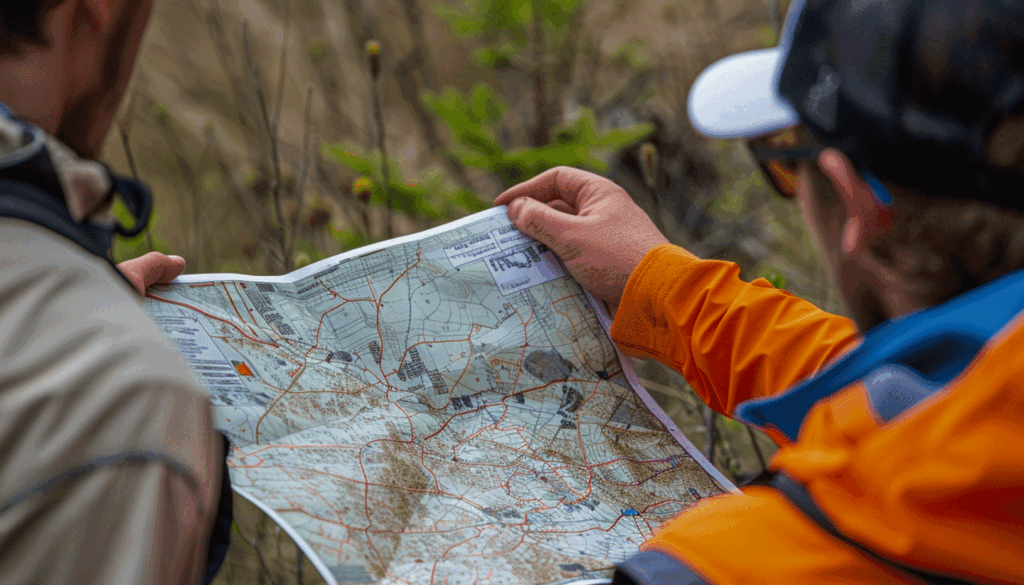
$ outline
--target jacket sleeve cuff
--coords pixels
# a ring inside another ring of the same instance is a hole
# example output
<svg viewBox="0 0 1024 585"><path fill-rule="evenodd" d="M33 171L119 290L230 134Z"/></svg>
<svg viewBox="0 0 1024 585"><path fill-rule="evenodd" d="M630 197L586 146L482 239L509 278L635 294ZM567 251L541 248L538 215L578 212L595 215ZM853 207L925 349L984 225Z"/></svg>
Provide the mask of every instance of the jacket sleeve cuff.
<svg viewBox="0 0 1024 585"><path fill-rule="evenodd" d="M611 328L611 337L627 355L643 359L657 359L664 354L657 349L659 345L656 334L661 328L657 324L668 322L664 300L668 293L666 289L676 284L679 277L699 265L703 261L681 248L670 244L662 244L651 249L645 256L629 278Z"/></svg>
<svg viewBox="0 0 1024 585"><path fill-rule="evenodd" d="M639 553L617 566L612 585L711 585L683 563L666 553L655 550L647 550Z"/></svg>

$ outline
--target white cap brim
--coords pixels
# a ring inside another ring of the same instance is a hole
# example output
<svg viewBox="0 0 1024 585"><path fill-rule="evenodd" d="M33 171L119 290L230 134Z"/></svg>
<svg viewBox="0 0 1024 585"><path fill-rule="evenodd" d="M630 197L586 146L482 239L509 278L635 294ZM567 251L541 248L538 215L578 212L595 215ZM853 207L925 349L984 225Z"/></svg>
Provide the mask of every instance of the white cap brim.
<svg viewBox="0 0 1024 585"><path fill-rule="evenodd" d="M795 109L779 95L777 79L785 54L781 46L738 54L721 59L704 70L693 83L688 98L688 112L692 124L697 131L709 137L724 139L748 138L766 135L799 124L799 117Z"/></svg>

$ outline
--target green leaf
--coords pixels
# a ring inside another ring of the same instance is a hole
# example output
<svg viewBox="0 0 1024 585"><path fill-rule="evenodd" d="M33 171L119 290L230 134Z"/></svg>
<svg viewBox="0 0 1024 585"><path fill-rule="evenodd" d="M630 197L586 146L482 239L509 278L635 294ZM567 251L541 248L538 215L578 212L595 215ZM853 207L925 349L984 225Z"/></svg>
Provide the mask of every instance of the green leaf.
<svg viewBox="0 0 1024 585"><path fill-rule="evenodd" d="M112 257L116 263L135 258L154 250L170 254L169 246L155 235L154 229L159 222L160 215L158 211L154 210L151 216L147 229L137 236L132 238L126 238L119 235L115 237L112 250ZM119 199L115 199L113 210L115 216L121 224L129 227L133 225L134 219ZM150 240L154 244L151 251L149 244Z"/></svg>
<svg viewBox="0 0 1024 585"><path fill-rule="evenodd" d="M328 55L329 47L326 42L321 39L315 41L310 43L309 49L310 59L314 62L318 62L325 58Z"/></svg>
<svg viewBox="0 0 1024 585"><path fill-rule="evenodd" d="M474 58L477 64L484 68L497 69L508 66L510 63L509 55L497 49L491 47L487 47L474 52Z"/></svg>
<svg viewBox="0 0 1024 585"><path fill-rule="evenodd" d="M759 277L764 278L770 282L776 289L784 289L786 284L786 279L777 268L766 266L759 272Z"/></svg>
<svg viewBox="0 0 1024 585"><path fill-rule="evenodd" d="M433 9L436 14L447 21L455 35L464 38L468 38L478 35L482 32L485 23L481 20L472 18L472 16L463 12L442 4L434 4Z"/></svg>
<svg viewBox="0 0 1024 585"><path fill-rule="evenodd" d="M357 174L369 176L375 174L377 167L371 157L359 153L358 149L347 145L324 145L323 150L324 154L356 172Z"/></svg>
<svg viewBox="0 0 1024 585"><path fill-rule="evenodd" d="M478 83L473 86L471 97L471 106L473 114L482 124L489 124L498 122L506 112L507 108L488 83Z"/></svg>
<svg viewBox="0 0 1024 585"><path fill-rule="evenodd" d="M740 432L744 429L744 425L738 421L731 418L725 417L721 417L720 419L726 429L732 432Z"/></svg>
<svg viewBox="0 0 1024 585"><path fill-rule="evenodd" d="M476 194L464 189L460 189L449 195L450 200L458 207L471 213L487 210L490 206L483 198Z"/></svg>
<svg viewBox="0 0 1024 585"><path fill-rule="evenodd" d="M462 147L483 155L489 159L499 158L503 150L497 142L490 121L504 113L504 105L497 101L493 91L485 84L477 84L471 96L472 103L460 92L453 88L448 88L438 97L428 92L423 94L423 99L427 106L431 108L452 131L455 139ZM459 153L457 149L453 149L457 156L465 156L470 153Z"/></svg>
<svg viewBox="0 0 1024 585"><path fill-rule="evenodd" d="M331 237L338 242L342 251L346 251L358 248L371 243L361 235L351 230L345 229L338 229L336 228L330 231Z"/></svg>
<svg viewBox="0 0 1024 585"><path fill-rule="evenodd" d="M579 8L580 0L547 0L544 4L545 6L544 19L549 26L556 30L563 30L569 23Z"/></svg>
<svg viewBox="0 0 1024 585"><path fill-rule="evenodd" d="M651 63L651 57L645 46L645 41L639 37L634 37L625 43L614 53L613 58L621 63L638 70L646 69L650 67Z"/></svg>
<svg viewBox="0 0 1024 585"><path fill-rule="evenodd" d="M600 141L600 146L605 149L613 151L635 144L645 139L653 132L654 128L653 124L647 122L613 130L608 132L603 135Z"/></svg>
<svg viewBox="0 0 1024 585"><path fill-rule="evenodd" d="M447 151L455 157L462 165L475 168L491 168L495 163L493 159L489 157L461 149L451 149Z"/></svg>

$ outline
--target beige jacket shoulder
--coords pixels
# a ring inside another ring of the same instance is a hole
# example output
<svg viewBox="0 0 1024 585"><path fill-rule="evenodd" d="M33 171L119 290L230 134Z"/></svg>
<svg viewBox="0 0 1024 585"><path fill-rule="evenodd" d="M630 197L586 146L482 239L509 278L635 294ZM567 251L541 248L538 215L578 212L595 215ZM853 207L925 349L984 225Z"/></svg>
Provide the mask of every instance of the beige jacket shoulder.
<svg viewBox="0 0 1024 585"><path fill-rule="evenodd" d="M0 219L0 571L4 583L88 584L93 583L200 583L220 486L221 440L214 430L208 397L191 378L187 364L141 309L140 301L112 267L59 236L22 220Z"/></svg>

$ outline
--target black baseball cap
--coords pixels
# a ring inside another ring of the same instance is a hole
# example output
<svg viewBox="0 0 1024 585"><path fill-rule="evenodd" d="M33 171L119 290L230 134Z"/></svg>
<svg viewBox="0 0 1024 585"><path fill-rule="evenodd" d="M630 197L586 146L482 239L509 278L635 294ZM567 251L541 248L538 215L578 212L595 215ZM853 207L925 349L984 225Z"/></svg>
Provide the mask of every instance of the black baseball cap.
<svg viewBox="0 0 1024 585"><path fill-rule="evenodd" d="M708 67L694 82L689 97L689 116L696 130L716 138L753 138L802 123L820 143L841 149L861 169L897 184L939 196L987 201L1005 207L1024 209L1024 172L996 167L985 158L990 135L1005 115L1024 115L1024 0L793 0L777 47L730 56Z"/></svg>

